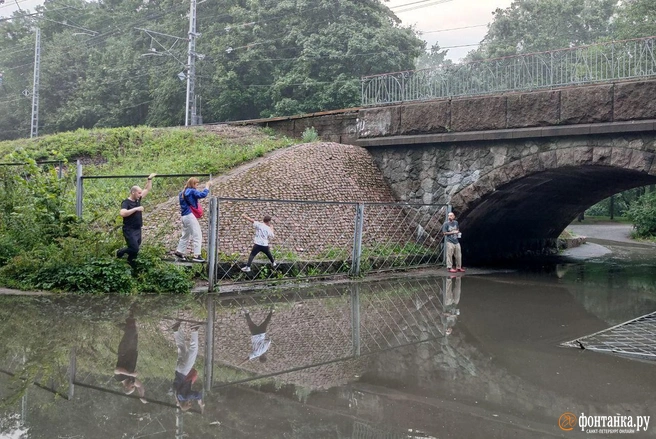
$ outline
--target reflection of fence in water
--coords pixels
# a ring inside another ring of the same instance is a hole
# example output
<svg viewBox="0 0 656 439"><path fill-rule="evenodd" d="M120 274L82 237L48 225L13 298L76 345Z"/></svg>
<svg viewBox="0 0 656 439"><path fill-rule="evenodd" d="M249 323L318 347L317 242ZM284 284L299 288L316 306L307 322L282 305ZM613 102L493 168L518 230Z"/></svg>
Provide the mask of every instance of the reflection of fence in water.
<svg viewBox="0 0 656 439"><path fill-rule="evenodd" d="M365 272L439 264L444 259L440 230L446 210L445 205L427 205L403 203L348 203L312 201L266 200L219 198L217 279L225 281L233 279L252 280L343 274L357 275ZM245 213L259 221L266 215L272 216L275 237L270 244L274 257L279 265L274 270L262 252L256 259L250 274L244 275L240 269L245 265L253 244L253 226L240 216Z"/></svg>
<svg viewBox="0 0 656 439"><path fill-rule="evenodd" d="M441 337L444 332L440 321L442 284L427 280L382 282L362 287L359 283L347 283L340 285L325 285L278 292L274 290L262 295L228 298L217 301L214 346L214 358L215 368L213 385L221 387L234 383L275 376L277 382L298 384L311 388L330 388L350 381L364 370L369 360L366 356L384 350ZM276 309L266 331L272 342L264 361L246 360L251 350L251 336L242 310L248 310L254 323L258 324L265 319L270 309Z"/></svg>
<svg viewBox="0 0 656 439"><path fill-rule="evenodd" d="M174 407L175 402L171 390L177 354L171 327L176 318L182 318L182 330L189 333L192 324L209 321L209 326L201 326L199 333L199 354L195 364L201 378L196 387L212 385L214 389L269 377L279 384L294 384L306 389L329 388L352 381L354 377L362 374L378 352L441 337L444 332L441 322L443 283L429 278L380 281L375 283L348 282L293 288L273 288L264 293L245 296L208 296L207 318L203 310L178 312L173 316L141 321L137 318L138 340L137 373L145 388L145 397L149 402L166 407ZM62 372L62 385L70 378L67 371L73 371L73 387L61 387L62 396L74 391L76 401L92 399L95 391L125 401L136 399L137 394L126 395L120 383L114 376L119 344L125 333L120 320L111 325L97 326L91 325L83 340L73 349L69 364L57 365ZM265 363L255 360L243 362L251 351L251 336L242 310L247 308L256 324L262 321L273 306L275 310L267 332L273 341ZM17 369L23 360L17 355L4 357L5 367ZM206 346L206 335L214 342Z"/></svg>

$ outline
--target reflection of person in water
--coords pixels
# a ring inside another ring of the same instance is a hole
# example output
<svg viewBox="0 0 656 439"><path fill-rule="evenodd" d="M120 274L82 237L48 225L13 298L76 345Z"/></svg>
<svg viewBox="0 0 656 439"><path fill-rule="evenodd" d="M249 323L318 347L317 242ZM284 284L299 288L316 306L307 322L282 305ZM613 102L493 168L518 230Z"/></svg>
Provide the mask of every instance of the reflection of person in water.
<svg viewBox="0 0 656 439"><path fill-rule="evenodd" d="M131 310L130 315L121 326L124 330L124 334L119 344L118 351L118 357L114 373L115 380L120 381L126 394L131 394L136 390L143 404L147 402L144 398L145 390L143 385L137 377L136 369L138 354L138 334L136 325L136 321Z"/></svg>
<svg viewBox="0 0 656 439"><path fill-rule="evenodd" d="M462 277L452 276L446 279L446 283L444 295L442 319L445 330L445 335L448 335L452 333L453 328L460 313L459 309L457 307L460 300L461 290L461 285Z"/></svg>
<svg viewBox="0 0 656 439"><path fill-rule="evenodd" d="M268 324L270 323L274 310L271 309L263 322L259 325L255 325L250 316L248 310L243 310L251 334L252 350L248 358L243 362L250 360L259 359L259 361L264 362L267 360L266 353L271 345L271 340L266 333Z"/></svg>
<svg viewBox="0 0 656 439"><path fill-rule="evenodd" d="M197 379L198 373L194 366L198 352L198 330L201 325L195 325L191 327L191 342L187 345L184 332L180 330L181 322L177 321L171 328L174 332L174 338L176 343L178 355L173 386L177 405L181 410L186 411L192 407L192 403L195 399L203 413L205 405L202 399L202 392L192 390L193 385Z"/></svg>

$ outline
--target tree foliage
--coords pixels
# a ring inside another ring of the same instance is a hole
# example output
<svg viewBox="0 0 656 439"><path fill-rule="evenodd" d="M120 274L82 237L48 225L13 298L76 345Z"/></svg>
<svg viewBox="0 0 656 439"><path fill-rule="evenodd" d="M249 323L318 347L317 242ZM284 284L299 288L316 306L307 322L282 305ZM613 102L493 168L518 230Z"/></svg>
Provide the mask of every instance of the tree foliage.
<svg viewBox="0 0 656 439"><path fill-rule="evenodd" d="M470 59L483 59L572 47L601 41L612 37L612 19L618 0L515 0L507 9L496 9L493 14L494 18L480 47L469 55Z"/></svg>
<svg viewBox="0 0 656 439"><path fill-rule="evenodd" d="M642 196L631 205L627 213L628 218L632 221L636 230L636 236L644 238L656 236L656 192L652 191Z"/></svg>
<svg viewBox="0 0 656 439"><path fill-rule="evenodd" d="M4 71L4 88L0 88L0 140L26 137L30 130L35 27L41 29L40 102L40 134L84 128L145 125L172 126L184 124L186 85L177 75L186 72L189 3L170 0L108 0L97 2L78 0L52 0L37 8L42 13L35 18L16 12L13 19L0 22L0 71ZM293 114L349 107L359 104L360 76L412 68L424 45L411 28L401 26L399 20L386 6L375 0L296 0L251 2L207 0L198 4L196 53L205 55L196 59L196 88L198 111L206 122L244 119Z"/></svg>

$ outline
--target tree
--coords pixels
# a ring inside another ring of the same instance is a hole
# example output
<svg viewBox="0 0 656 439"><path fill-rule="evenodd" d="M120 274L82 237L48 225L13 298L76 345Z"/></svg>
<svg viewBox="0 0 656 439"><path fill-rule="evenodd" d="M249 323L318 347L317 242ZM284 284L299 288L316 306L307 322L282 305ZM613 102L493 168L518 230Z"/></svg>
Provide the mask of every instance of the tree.
<svg viewBox="0 0 656 439"><path fill-rule="evenodd" d="M487 59L519 54L559 49L594 43L612 37L612 19L618 0L515 0L507 9L498 9L493 13L494 18L480 47L469 55L469 59Z"/></svg>
<svg viewBox="0 0 656 439"><path fill-rule="evenodd" d="M656 3L652 0L630 0L621 3L618 8L615 23L616 28L615 35L616 39L627 39L652 36L656 35Z"/></svg>
<svg viewBox="0 0 656 439"><path fill-rule="evenodd" d="M416 65L417 63L416 69L423 69L447 66L454 64L452 61L446 58L448 50L442 50L437 42L429 50L422 53L417 60Z"/></svg>
<svg viewBox="0 0 656 439"><path fill-rule="evenodd" d="M25 89L31 90L35 25L42 27L40 134L94 127L111 127L146 124L158 126L180 125L184 122L186 86L178 77L187 65L188 3L171 0L105 0L98 2L79 0L50 0L37 9L42 13L34 17L18 16L14 19L0 22L0 71L5 71L0 98L0 140L29 135L31 100L20 93ZM245 119L335 109L359 105L360 76L393 71L412 69L425 44L385 6L376 0L296 0L249 2L242 0L207 0L198 4L198 33L196 52L205 56L196 60L196 93L199 112L206 122ZM138 28L147 28L160 33L153 37Z"/></svg>

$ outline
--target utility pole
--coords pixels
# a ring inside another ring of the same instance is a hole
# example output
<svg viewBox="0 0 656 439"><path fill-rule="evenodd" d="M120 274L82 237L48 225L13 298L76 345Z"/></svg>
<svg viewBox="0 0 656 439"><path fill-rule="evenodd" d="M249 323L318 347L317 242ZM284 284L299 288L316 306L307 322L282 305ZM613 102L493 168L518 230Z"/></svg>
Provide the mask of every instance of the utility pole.
<svg viewBox="0 0 656 439"><path fill-rule="evenodd" d="M198 125L201 117L197 115L197 98L195 92L195 63L196 59L202 60L206 56L196 53L196 39L202 35L196 32L197 0L190 0L189 27L188 38L183 38L154 31L148 29L136 28L147 33L151 38L151 47L149 52L140 56L160 56L164 55L172 57L181 64L185 69L176 76L183 82L186 78L187 83L185 107L185 126ZM178 41L188 41L188 56L186 64L177 56L171 51ZM176 41L168 47L159 41L157 37L173 38ZM157 51L152 45L154 42L164 50L164 52Z"/></svg>
<svg viewBox="0 0 656 439"><path fill-rule="evenodd" d="M32 103L31 128L31 138L38 137L38 126L39 122L38 118L39 108L39 85L40 63L40 28L37 27L35 37L34 73L33 80Z"/></svg>
<svg viewBox="0 0 656 439"><path fill-rule="evenodd" d="M190 0L189 26L188 41L188 52L187 75L186 107L185 122L185 126L197 125L195 86L195 59L196 55L195 50L195 40L198 35L196 32L196 0Z"/></svg>

